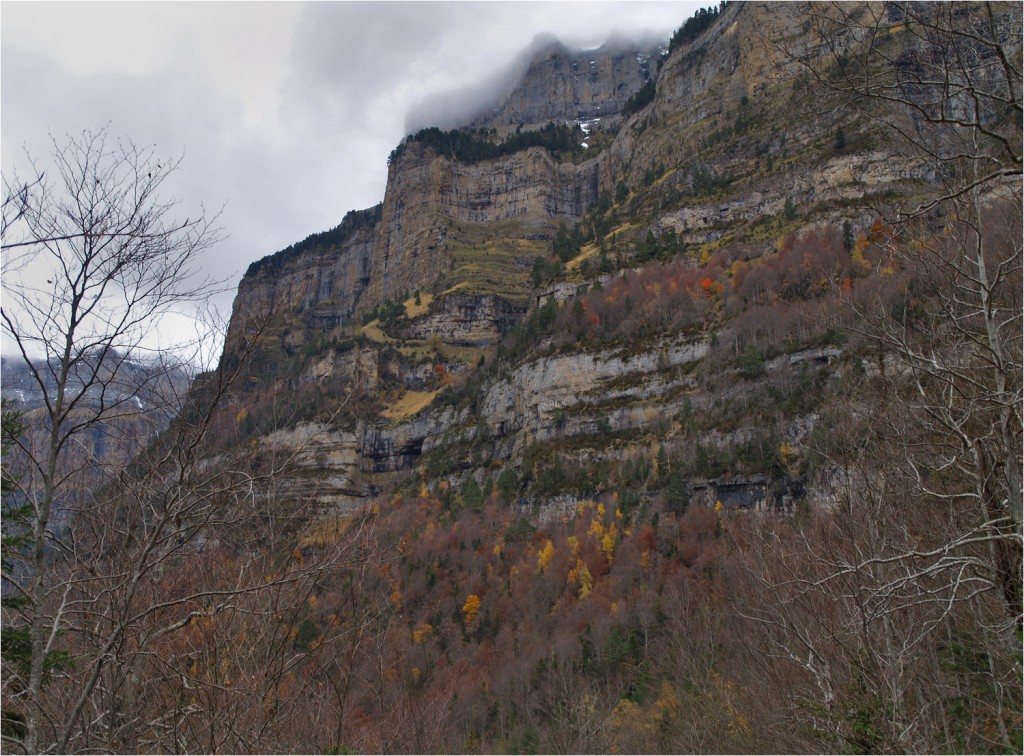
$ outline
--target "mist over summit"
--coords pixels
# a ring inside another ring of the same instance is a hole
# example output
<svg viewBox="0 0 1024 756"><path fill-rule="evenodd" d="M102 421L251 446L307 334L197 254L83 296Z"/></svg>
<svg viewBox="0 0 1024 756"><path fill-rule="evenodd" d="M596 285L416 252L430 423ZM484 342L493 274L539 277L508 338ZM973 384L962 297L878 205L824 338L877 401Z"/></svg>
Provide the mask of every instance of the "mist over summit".
<svg viewBox="0 0 1024 756"><path fill-rule="evenodd" d="M406 133L430 127L452 129L464 127L494 129L502 133L518 128L536 128L551 121L579 121L601 117L616 118L627 100L656 73L657 60L667 51L668 36L647 31L633 35L616 31L597 47L584 47L584 42L564 41L549 33L538 34L520 54L480 82L433 96L414 105L406 117Z"/></svg>

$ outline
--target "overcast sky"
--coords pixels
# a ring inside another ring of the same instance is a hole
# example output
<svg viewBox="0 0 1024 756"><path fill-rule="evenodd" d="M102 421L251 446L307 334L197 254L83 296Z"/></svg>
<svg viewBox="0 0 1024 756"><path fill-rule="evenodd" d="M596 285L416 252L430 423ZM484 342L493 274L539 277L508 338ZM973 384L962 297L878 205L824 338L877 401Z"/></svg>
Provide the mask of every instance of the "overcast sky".
<svg viewBox="0 0 1024 756"><path fill-rule="evenodd" d="M549 32L570 43L596 47L611 31L672 33L700 4L696 2L75 2L4 2L0 6L0 146L4 173L21 160L24 146L37 156L47 153L47 131L57 136L108 126L111 134L154 146L163 154L186 154L172 190L186 205L225 206L221 222L228 237L209 260L209 273L236 282L250 262L316 232L336 226L348 210L370 207L383 199L387 156L404 135L407 111L433 94L474 84L508 63L540 33Z"/></svg>

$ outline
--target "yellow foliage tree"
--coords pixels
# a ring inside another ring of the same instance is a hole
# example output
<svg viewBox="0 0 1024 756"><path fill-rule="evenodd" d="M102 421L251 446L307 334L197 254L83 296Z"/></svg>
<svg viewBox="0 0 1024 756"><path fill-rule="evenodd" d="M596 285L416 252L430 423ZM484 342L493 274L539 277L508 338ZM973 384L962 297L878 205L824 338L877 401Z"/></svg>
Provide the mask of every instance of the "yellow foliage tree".
<svg viewBox="0 0 1024 756"><path fill-rule="evenodd" d="M578 556L580 543L578 537L572 535L567 538L567 543L574 558Z"/></svg>
<svg viewBox="0 0 1024 756"><path fill-rule="evenodd" d="M867 273L870 269L870 264L865 257L864 252L872 245L865 236L861 235L857 239L851 253L851 257L854 264L861 273Z"/></svg>
<svg viewBox="0 0 1024 756"><path fill-rule="evenodd" d="M788 440L784 440L780 445L778 451L779 459L782 465L788 472L792 472L793 468L793 464L796 459L797 454Z"/></svg>
<svg viewBox="0 0 1024 756"><path fill-rule="evenodd" d="M610 724L611 753L651 752L656 749L658 731L658 723L648 710L627 699L621 699L611 713Z"/></svg>
<svg viewBox="0 0 1024 756"><path fill-rule="evenodd" d="M606 533L602 539L601 544L602 551L610 564L612 562L617 541L614 527Z"/></svg>
<svg viewBox="0 0 1024 756"><path fill-rule="evenodd" d="M569 571L567 581L569 585L577 587L579 599L584 599L589 595L593 587L593 578L586 565L583 561L578 559L575 567Z"/></svg>
<svg viewBox="0 0 1024 756"><path fill-rule="evenodd" d="M611 753L664 752L671 744L666 738L681 714L679 698L673 686L667 681L662 683L658 697L654 702L641 706L627 699L621 699L612 712L610 721Z"/></svg>
<svg viewBox="0 0 1024 756"><path fill-rule="evenodd" d="M548 538L543 549L537 554L538 572L543 573L550 563L554 554L554 549L553 542Z"/></svg>
<svg viewBox="0 0 1024 756"><path fill-rule="evenodd" d="M475 594L470 594L467 598L462 609L464 617L464 622L467 627L473 624L476 619L481 607L481 599Z"/></svg>
<svg viewBox="0 0 1024 756"><path fill-rule="evenodd" d="M432 625L428 623L424 623L414 630L412 636L414 643L419 644L423 642L431 633L433 629Z"/></svg>

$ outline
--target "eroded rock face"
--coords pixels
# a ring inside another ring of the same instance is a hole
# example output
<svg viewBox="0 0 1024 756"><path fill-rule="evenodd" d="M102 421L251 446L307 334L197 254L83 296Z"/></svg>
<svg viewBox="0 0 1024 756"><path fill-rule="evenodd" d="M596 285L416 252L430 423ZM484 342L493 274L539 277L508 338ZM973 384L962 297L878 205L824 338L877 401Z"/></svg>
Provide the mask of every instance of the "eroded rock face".
<svg viewBox="0 0 1024 756"><path fill-rule="evenodd" d="M342 511L355 509L377 492L376 488L364 479L360 472L361 433L357 431L344 431L330 428L320 423L302 423L291 429L277 431L263 438L261 448L265 454L290 459L284 472L275 476L276 488L272 494L285 500L316 501L323 505Z"/></svg>
<svg viewBox="0 0 1024 756"><path fill-rule="evenodd" d="M538 359L516 369L510 377L495 384L484 396L481 412L493 434L500 436L526 429L537 441L553 436L595 431L597 410L587 408L656 397L687 383L686 376L672 376L672 370L700 359L707 353L707 343L682 338L662 342L642 351L627 353L621 351L577 352ZM643 410L638 414L621 407L607 412L608 430L621 430L642 424L645 419ZM566 416L566 410L577 417Z"/></svg>
<svg viewBox="0 0 1024 756"><path fill-rule="evenodd" d="M460 163L417 142L407 142L391 163L385 199L374 224L357 229L343 244L316 248L274 267L246 277L240 286L227 347L236 347L242 331L237 322L249 313L286 312L298 316L309 329L328 329L416 289L425 289L453 267L451 248L464 224L488 227L500 234L550 237L560 221L572 226L629 165L642 167L654 162L665 147L661 140L642 138L626 127L609 150L584 164L559 163L544 149L532 148L492 161ZM545 123L551 120L582 120L616 112L656 71L662 48L617 42L592 51L573 52L557 42L540 49L495 112L479 117L472 125ZM667 60L658 80L654 114L681 114L689 124L721 111L776 74L777 55L751 48L768 8L729 6L722 19L692 45ZM855 166L836 166L835 177L794 176L785 196L773 185L770 197L743 205L742 214L779 212L787 196L808 194L836 186ZM714 225L722 208L680 209L678 219L664 218L659 227L689 228L695 234L702 224ZM435 319L419 329L424 332L466 334L465 327ZM500 332L500 320L484 328ZM788 14L780 23L790 23L798 14ZM709 241L699 234L688 241ZM731 208L731 217L739 217L739 208Z"/></svg>
<svg viewBox="0 0 1024 756"><path fill-rule="evenodd" d="M935 176L923 162L913 162L882 149L867 152L836 156L826 160L814 171L794 170L780 171L771 184L762 181L749 190L718 201L696 201L664 213L651 225L657 234L673 229L688 242L697 244L716 240L722 233L715 228L729 223L755 221L761 217L782 215L788 201L807 207L817 204L861 199L865 194L881 192L891 188L898 188L909 181L929 181Z"/></svg>
<svg viewBox="0 0 1024 756"><path fill-rule="evenodd" d="M444 298L438 308L430 314L415 321L408 330L408 337L416 339L429 339L436 336L446 343L467 346L490 346L497 342L501 335L510 331L526 312L526 305L491 296L467 296L451 295Z"/></svg>
<svg viewBox="0 0 1024 756"><path fill-rule="evenodd" d="M726 7L717 21L706 31L667 60L660 77L655 107L657 115L681 114L687 123L697 123L737 103L745 96L756 97L762 86L796 78L799 66L787 57L773 40L806 34L803 25L807 15L801 3L735 3Z"/></svg>
<svg viewBox="0 0 1024 756"><path fill-rule="evenodd" d="M578 165L557 163L543 148L530 148L493 161L463 163L438 154L422 143L408 142L391 168L382 219L371 258L369 282L357 305L364 311L408 291L423 288L448 269L451 259L447 251L449 241L459 236L458 224L513 224L518 234L528 234L531 230L550 236L558 219L571 224L581 216L597 198L601 188L599 165L593 161Z"/></svg>
<svg viewBox="0 0 1024 756"><path fill-rule="evenodd" d="M268 317L279 313L302 314L311 327L324 329L333 327L352 316L359 297L370 281L374 246L377 239L378 207L360 212L367 216L365 224L354 231L340 244L315 246L298 254L288 256L278 253L254 264L241 281L234 303L226 341L225 354L237 353L246 334L264 323Z"/></svg>
<svg viewBox="0 0 1024 756"><path fill-rule="evenodd" d="M596 199L600 189L598 167L593 161L578 165L557 163L546 149L534 146L495 161L463 163L445 158L434 161L432 152L424 157L435 163L438 174L435 181L441 208L447 216L464 223L486 223L516 220L530 227L545 227L554 215L578 219Z"/></svg>
<svg viewBox="0 0 1024 756"><path fill-rule="evenodd" d="M707 354L708 344L680 337L653 343L649 348L625 354L621 351L575 352L540 358L524 365L491 386L484 395L475 425L467 414L448 407L428 410L405 422L365 429L361 454L361 470L370 473L392 472L414 466L422 453L452 445L467 446L483 443L494 444L498 456L508 460L517 457L529 443L558 438L638 428L679 411L683 399L681 393L692 384L686 368Z"/></svg>
<svg viewBox="0 0 1024 756"><path fill-rule="evenodd" d="M779 511L791 513L795 510L797 501L805 495L805 485L801 480L788 476L777 478L771 478L765 475L754 475L707 481L692 486L692 502L708 508L715 508L719 502L726 509L752 509L760 511Z"/></svg>
<svg viewBox="0 0 1024 756"><path fill-rule="evenodd" d="M714 401L694 377L693 368L710 354L707 340L680 336L655 340L641 348L592 351L581 350L535 358L488 385L474 410L437 404L401 422L374 421L360 424L350 432L315 423L303 423L291 430L277 432L265 438L263 448L296 456L296 463L282 479L279 493L347 511L380 491L404 472L419 465L425 455L435 452L444 456L486 446L489 458L516 464L531 445L571 438L585 438L650 428L677 417L681 411L705 411ZM713 507L719 499L725 507L791 509L804 490L796 479L756 476L692 482L694 500ZM765 366L772 371L786 364L813 361L823 364L839 356L837 349L824 348L783 355ZM726 432L711 431L702 435L702 443L724 449L750 439L751 428L745 427ZM814 417L795 417L781 433L802 443L813 429ZM594 458L617 458L622 450L580 451L580 465ZM449 482L457 485L462 476L482 473L468 462ZM757 385L742 390L758 391Z"/></svg>
<svg viewBox="0 0 1024 756"><path fill-rule="evenodd" d="M621 113L624 103L656 73L657 61L666 48L662 43L651 41L636 43L613 39L594 50L573 50L555 40L535 53L522 75L495 108L476 117L471 121L471 126L507 130L522 124L525 128L540 126L549 122L615 118Z"/></svg>
<svg viewBox="0 0 1024 756"><path fill-rule="evenodd" d="M394 472L413 466L422 454L430 451L447 431L465 419L464 415L460 415L449 407L439 411L425 412L406 422L391 426L368 428L363 432L361 452L361 467L365 472L376 473Z"/></svg>
<svg viewBox="0 0 1024 756"><path fill-rule="evenodd" d="M763 42L767 26L794 36L805 35L798 6L727 5L716 23L664 61L653 104L624 119L599 153L580 163L559 162L546 150L535 146L493 161L460 162L411 139L392 155L385 201L344 240L314 247L248 274L238 292L228 345L242 337L245 313L273 311L285 315L279 336L286 359L306 358L298 382L363 380L378 408L396 406L404 390L434 391L439 349L425 356L422 342L433 338L462 347L491 346L535 305L571 299L595 272L586 268L537 292L526 285L534 257L547 254L559 222L571 226L602 198L615 201L618 244L627 251L650 230L655 236L671 230L685 242L698 245L791 213L790 202L819 221L859 220L850 208L865 195L933 178L865 131L845 149L833 146L844 115L834 108L815 111L815 100L793 120L794 70L783 54ZM694 366L708 354L708 341L675 334L622 348L549 354L542 343L527 360L490 376L469 409L455 411L440 400L406 421L391 422L371 409L364 425L348 434L323 428L325 442L280 436L274 443L308 443L294 492L329 502L355 501L407 469L452 454L453 464L434 466L452 477L486 474L481 462L518 464L532 445L574 437L596 439L581 455L615 455L615 447L599 447L612 434L639 435L657 424L671 424L683 408L706 409L716 401L694 378ZM553 44L537 52L516 86L472 125L505 129L557 120L585 120L615 111L657 70L657 51L603 50L579 54ZM732 506L784 506L796 494L765 480L705 482L692 493ZM351 337L381 359L324 357L318 351L323 333L387 303L383 329L371 327ZM774 358L765 370L787 370L794 364L829 365L839 353L823 349ZM700 443L725 449L749 441L750 426L704 432ZM407 321L394 306L415 291L433 295L427 311ZM791 440L807 436L814 420L798 417L780 433ZM775 241L750 233L751 254L770 250ZM716 181L698 185L698 166ZM472 372L476 357L458 367Z"/></svg>

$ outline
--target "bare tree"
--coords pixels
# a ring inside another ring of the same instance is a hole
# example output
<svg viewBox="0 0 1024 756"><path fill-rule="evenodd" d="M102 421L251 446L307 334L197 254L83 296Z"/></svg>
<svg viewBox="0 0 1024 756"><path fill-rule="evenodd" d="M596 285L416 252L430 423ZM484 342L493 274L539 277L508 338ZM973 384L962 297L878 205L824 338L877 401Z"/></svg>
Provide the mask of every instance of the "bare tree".
<svg viewBox="0 0 1024 756"><path fill-rule="evenodd" d="M243 617L249 638L266 639L262 647L274 663L260 666L241 642L234 645L234 666L249 658L249 673L260 668L261 680L280 679L296 664L273 639L287 628L285 600L301 606L315 577L350 558L352 538L305 558L290 557L308 511L276 500L271 490L274 479L295 455L241 443L234 437L235 421L222 411L259 338L259 327L237 360L200 375L189 385L172 377L197 368L189 357L210 350L201 336L187 349L162 349L150 338L162 314L202 304L212 289L200 274L201 255L219 239L214 215L175 220L175 203L159 196L178 164L101 131L53 142L52 168L35 168L33 181L6 180L3 210L3 335L18 351L37 400L24 417L27 430L4 437L15 445L5 457L5 498L26 515L18 549L5 549L3 574L5 630L22 628L29 639L16 659L5 645L3 696L6 744L31 752L156 749L258 748L268 724L254 725L243 735L219 728L205 741L188 734L217 716L216 698L198 695L224 683L203 674L209 658L192 655L196 669L189 679L185 655L162 654L203 621L234 627ZM172 676L178 704L159 713L139 703Z"/></svg>
<svg viewBox="0 0 1024 756"><path fill-rule="evenodd" d="M775 38L776 49L831 95L844 96L851 115L879 119L908 158L930 167L935 180L927 191L884 209L875 241L883 251L876 276L843 295L852 311L853 327L879 358L831 422L839 437L818 445L834 488L834 501L799 526L751 527L748 569L755 587L740 612L753 621L761 642L754 647L768 679L786 680L769 695L789 698L788 714L808 732L819 733L825 748L944 750L957 747L963 712L981 711L994 726L965 747L1012 748L1013 711L1019 707L1022 522L1022 420L1021 15L1019 5L973 3L812 4L806 9L807 28L799 40ZM948 660L964 648L975 661L969 672L983 682L975 685ZM987 691L974 701L967 691Z"/></svg>
<svg viewBox="0 0 1024 756"><path fill-rule="evenodd" d="M950 3L900 2L842 3L809 3L801 15L806 19L805 32L796 39L788 39L778 30L768 30L771 46L782 54L783 58L828 91L841 95L852 108L878 120L909 147L911 156L931 162L940 181L945 181L944 191L934 193L912 210L924 213L948 200L976 190L984 192L1022 174L1021 120L1024 115L1022 98L1021 15L1019 7L1005 3L954 2Z"/></svg>
<svg viewBox="0 0 1024 756"><path fill-rule="evenodd" d="M756 699L773 702L771 731L779 727L801 733L809 750L895 751L1012 750L1019 702L1019 667L1016 649L1007 644L1005 605L990 551L995 539L973 530L970 510L953 498L941 505L900 468L906 435L893 436L894 425L909 417L900 407L907 401L907 391L835 412L823 421L843 424L843 436L827 450L835 482L833 506L813 508L791 521L754 519L733 525L739 541L739 556L750 582L734 598L738 613L750 622L741 631L749 691Z"/></svg>
<svg viewBox="0 0 1024 756"><path fill-rule="evenodd" d="M13 580L10 585L28 600L31 631L31 663L25 692L28 702L26 748L32 752L40 747L38 706L46 659L60 633L61 621L45 610L58 586L50 584L47 564L55 538L54 515L84 467L78 443L101 424L139 415L138 394L162 372L159 368L139 385L129 378L129 359L137 359L148 328L173 306L197 302L206 289L193 280L199 255L219 238L208 218L175 222L170 215L175 204L162 201L157 193L178 162L160 162L151 152L126 142L110 147L103 131L53 143L54 182L34 164L35 180L5 179L2 249L5 256L3 333L17 350L43 401L38 433L23 441L21 493L31 506L31 552L24 580Z"/></svg>
<svg viewBox="0 0 1024 756"><path fill-rule="evenodd" d="M908 157L932 166L934 190L885 212L891 231L883 241L890 272L899 279L901 309L870 295L850 298L861 332L898 364L886 375L887 391L905 396L906 417L891 423L890 433L900 450L889 462L901 465L920 491L939 505L956 501L978 512L972 528L959 534L954 541L991 540L991 585L1004 593L1009 619L1019 628L1021 620L1020 576L1022 511L1021 282L1022 63L1020 7L996 3L828 3L807 7L809 31L798 44L777 39L776 47L829 91L845 96L853 113L864 112L879 118L902 145Z"/></svg>

